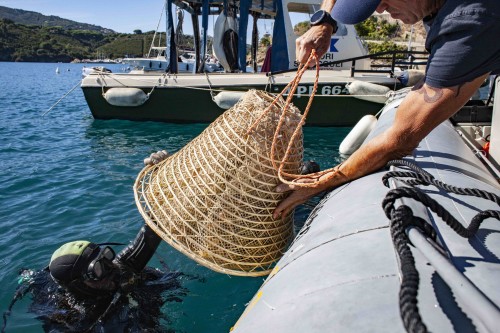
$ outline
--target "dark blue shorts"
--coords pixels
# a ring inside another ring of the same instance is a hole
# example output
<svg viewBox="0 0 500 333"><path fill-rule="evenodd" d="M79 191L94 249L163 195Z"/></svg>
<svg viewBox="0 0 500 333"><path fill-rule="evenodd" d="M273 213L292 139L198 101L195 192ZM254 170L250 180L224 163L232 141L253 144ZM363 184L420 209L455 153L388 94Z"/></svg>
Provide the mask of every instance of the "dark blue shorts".
<svg viewBox="0 0 500 333"><path fill-rule="evenodd" d="M430 54L429 60L426 72L426 84L435 87L449 87L459 85L472 80L486 73L500 74L500 0L447 0L432 21L427 22L429 29L426 41L426 47Z"/></svg>

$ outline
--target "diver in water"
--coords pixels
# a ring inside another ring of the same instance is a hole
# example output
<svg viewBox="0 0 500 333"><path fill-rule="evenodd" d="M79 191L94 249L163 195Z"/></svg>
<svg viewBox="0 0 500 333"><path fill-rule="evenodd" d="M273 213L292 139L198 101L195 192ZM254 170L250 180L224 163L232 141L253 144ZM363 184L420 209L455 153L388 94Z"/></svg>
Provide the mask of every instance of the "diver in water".
<svg viewBox="0 0 500 333"><path fill-rule="evenodd" d="M38 319L42 321L44 330L52 332L163 332L167 330L160 325L168 320L162 313L161 308L166 301L180 301L179 297L185 295L178 280L180 273L166 273L157 269L145 268L147 263L155 252L161 240L146 224L141 228L134 241L116 255L110 244L97 244L87 241L75 241L64 244L53 253L48 267L38 272L31 270L22 270L18 289L8 311L4 315L4 332L8 314L17 300L28 294L33 296L29 311L37 315Z"/></svg>
<svg viewBox="0 0 500 333"><path fill-rule="evenodd" d="M98 244L83 240L74 241L64 244L54 252L47 267L40 271L25 269L20 271L19 285L8 309L3 316L4 322L2 333L6 330L7 319L16 301L28 294L33 299L28 311L34 313L42 323L45 331L50 332L166 332L165 324L168 320L160 309L167 301L181 301L180 297L186 295L186 290L181 287L178 277L182 274L170 272L163 261L165 271L146 267L161 242L161 238L145 224L131 243L117 254L110 245L121 245L116 243ZM168 157L167 151L159 151L143 161L146 165L155 164Z"/></svg>

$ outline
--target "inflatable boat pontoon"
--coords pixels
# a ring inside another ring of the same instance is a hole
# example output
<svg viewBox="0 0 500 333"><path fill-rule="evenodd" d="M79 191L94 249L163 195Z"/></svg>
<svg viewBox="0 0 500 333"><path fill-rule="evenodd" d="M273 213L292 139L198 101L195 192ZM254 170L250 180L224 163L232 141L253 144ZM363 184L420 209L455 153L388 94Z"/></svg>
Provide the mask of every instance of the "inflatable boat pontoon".
<svg viewBox="0 0 500 333"><path fill-rule="evenodd" d="M233 333L254 332L401 332L407 331L460 332L498 332L500 328L500 251L499 190L496 159L500 155L500 119L500 108L498 108L491 124L477 119L478 112L469 112L469 116L458 113L459 122L446 121L430 133L410 156L388 168L336 188L325 197L312 213L289 249L248 305L245 311L232 329ZM392 123L396 110L405 93L386 104L375 128L367 139L380 133ZM468 145L477 135L491 132L490 148L491 162L483 162L478 158L479 150ZM423 178L429 185L416 184ZM400 224L401 220L414 222ZM495 96L500 102L500 93Z"/></svg>

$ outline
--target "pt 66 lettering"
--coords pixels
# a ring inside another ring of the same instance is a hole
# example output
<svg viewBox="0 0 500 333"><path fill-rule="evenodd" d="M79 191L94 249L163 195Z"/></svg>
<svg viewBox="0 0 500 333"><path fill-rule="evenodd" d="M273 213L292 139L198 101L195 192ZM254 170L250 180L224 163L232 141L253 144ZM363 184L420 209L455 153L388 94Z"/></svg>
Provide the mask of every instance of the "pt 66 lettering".
<svg viewBox="0 0 500 333"><path fill-rule="evenodd" d="M324 85L326 86L319 87L317 93L317 94L324 95L348 95L349 93L345 85ZM296 89L296 94L308 94L308 95L312 94L313 89L313 85L307 86L298 85L297 90Z"/></svg>

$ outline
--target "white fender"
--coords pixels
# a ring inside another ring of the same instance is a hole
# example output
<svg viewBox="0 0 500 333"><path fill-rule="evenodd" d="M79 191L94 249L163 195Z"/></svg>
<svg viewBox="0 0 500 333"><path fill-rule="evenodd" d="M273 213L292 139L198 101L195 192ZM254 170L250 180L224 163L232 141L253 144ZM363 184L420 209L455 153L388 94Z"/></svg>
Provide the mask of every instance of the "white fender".
<svg viewBox="0 0 500 333"><path fill-rule="evenodd" d="M359 148L375 126L377 122L377 118L372 115L367 115L362 117L345 138L342 142L339 147L339 153L346 155L350 155L356 151Z"/></svg>
<svg viewBox="0 0 500 333"><path fill-rule="evenodd" d="M218 17L214 25L213 51L214 56L218 59L219 62L227 72L231 71L229 64L226 59L225 53L223 47L223 38L225 31L232 29L238 33L238 25L236 20L232 17L228 17L222 12Z"/></svg>
<svg viewBox="0 0 500 333"><path fill-rule="evenodd" d="M382 104L386 102L388 98L386 95L390 90L390 88L380 85L368 82L360 81L354 81L346 85L350 95L356 95L352 97L360 99Z"/></svg>
<svg viewBox="0 0 500 333"><path fill-rule="evenodd" d="M133 107L143 105L148 98L147 94L140 89L136 88L111 88L104 93L104 97L108 103L114 106L127 107Z"/></svg>
<svg viewBox="0 0 500 333"><path fill-rule="evenodd" d="M224 109L228 109L234 106L241 98L245 93L246 92L235 92L223 91L216 95L214 98L215 103L221 108Z"/></svg>

